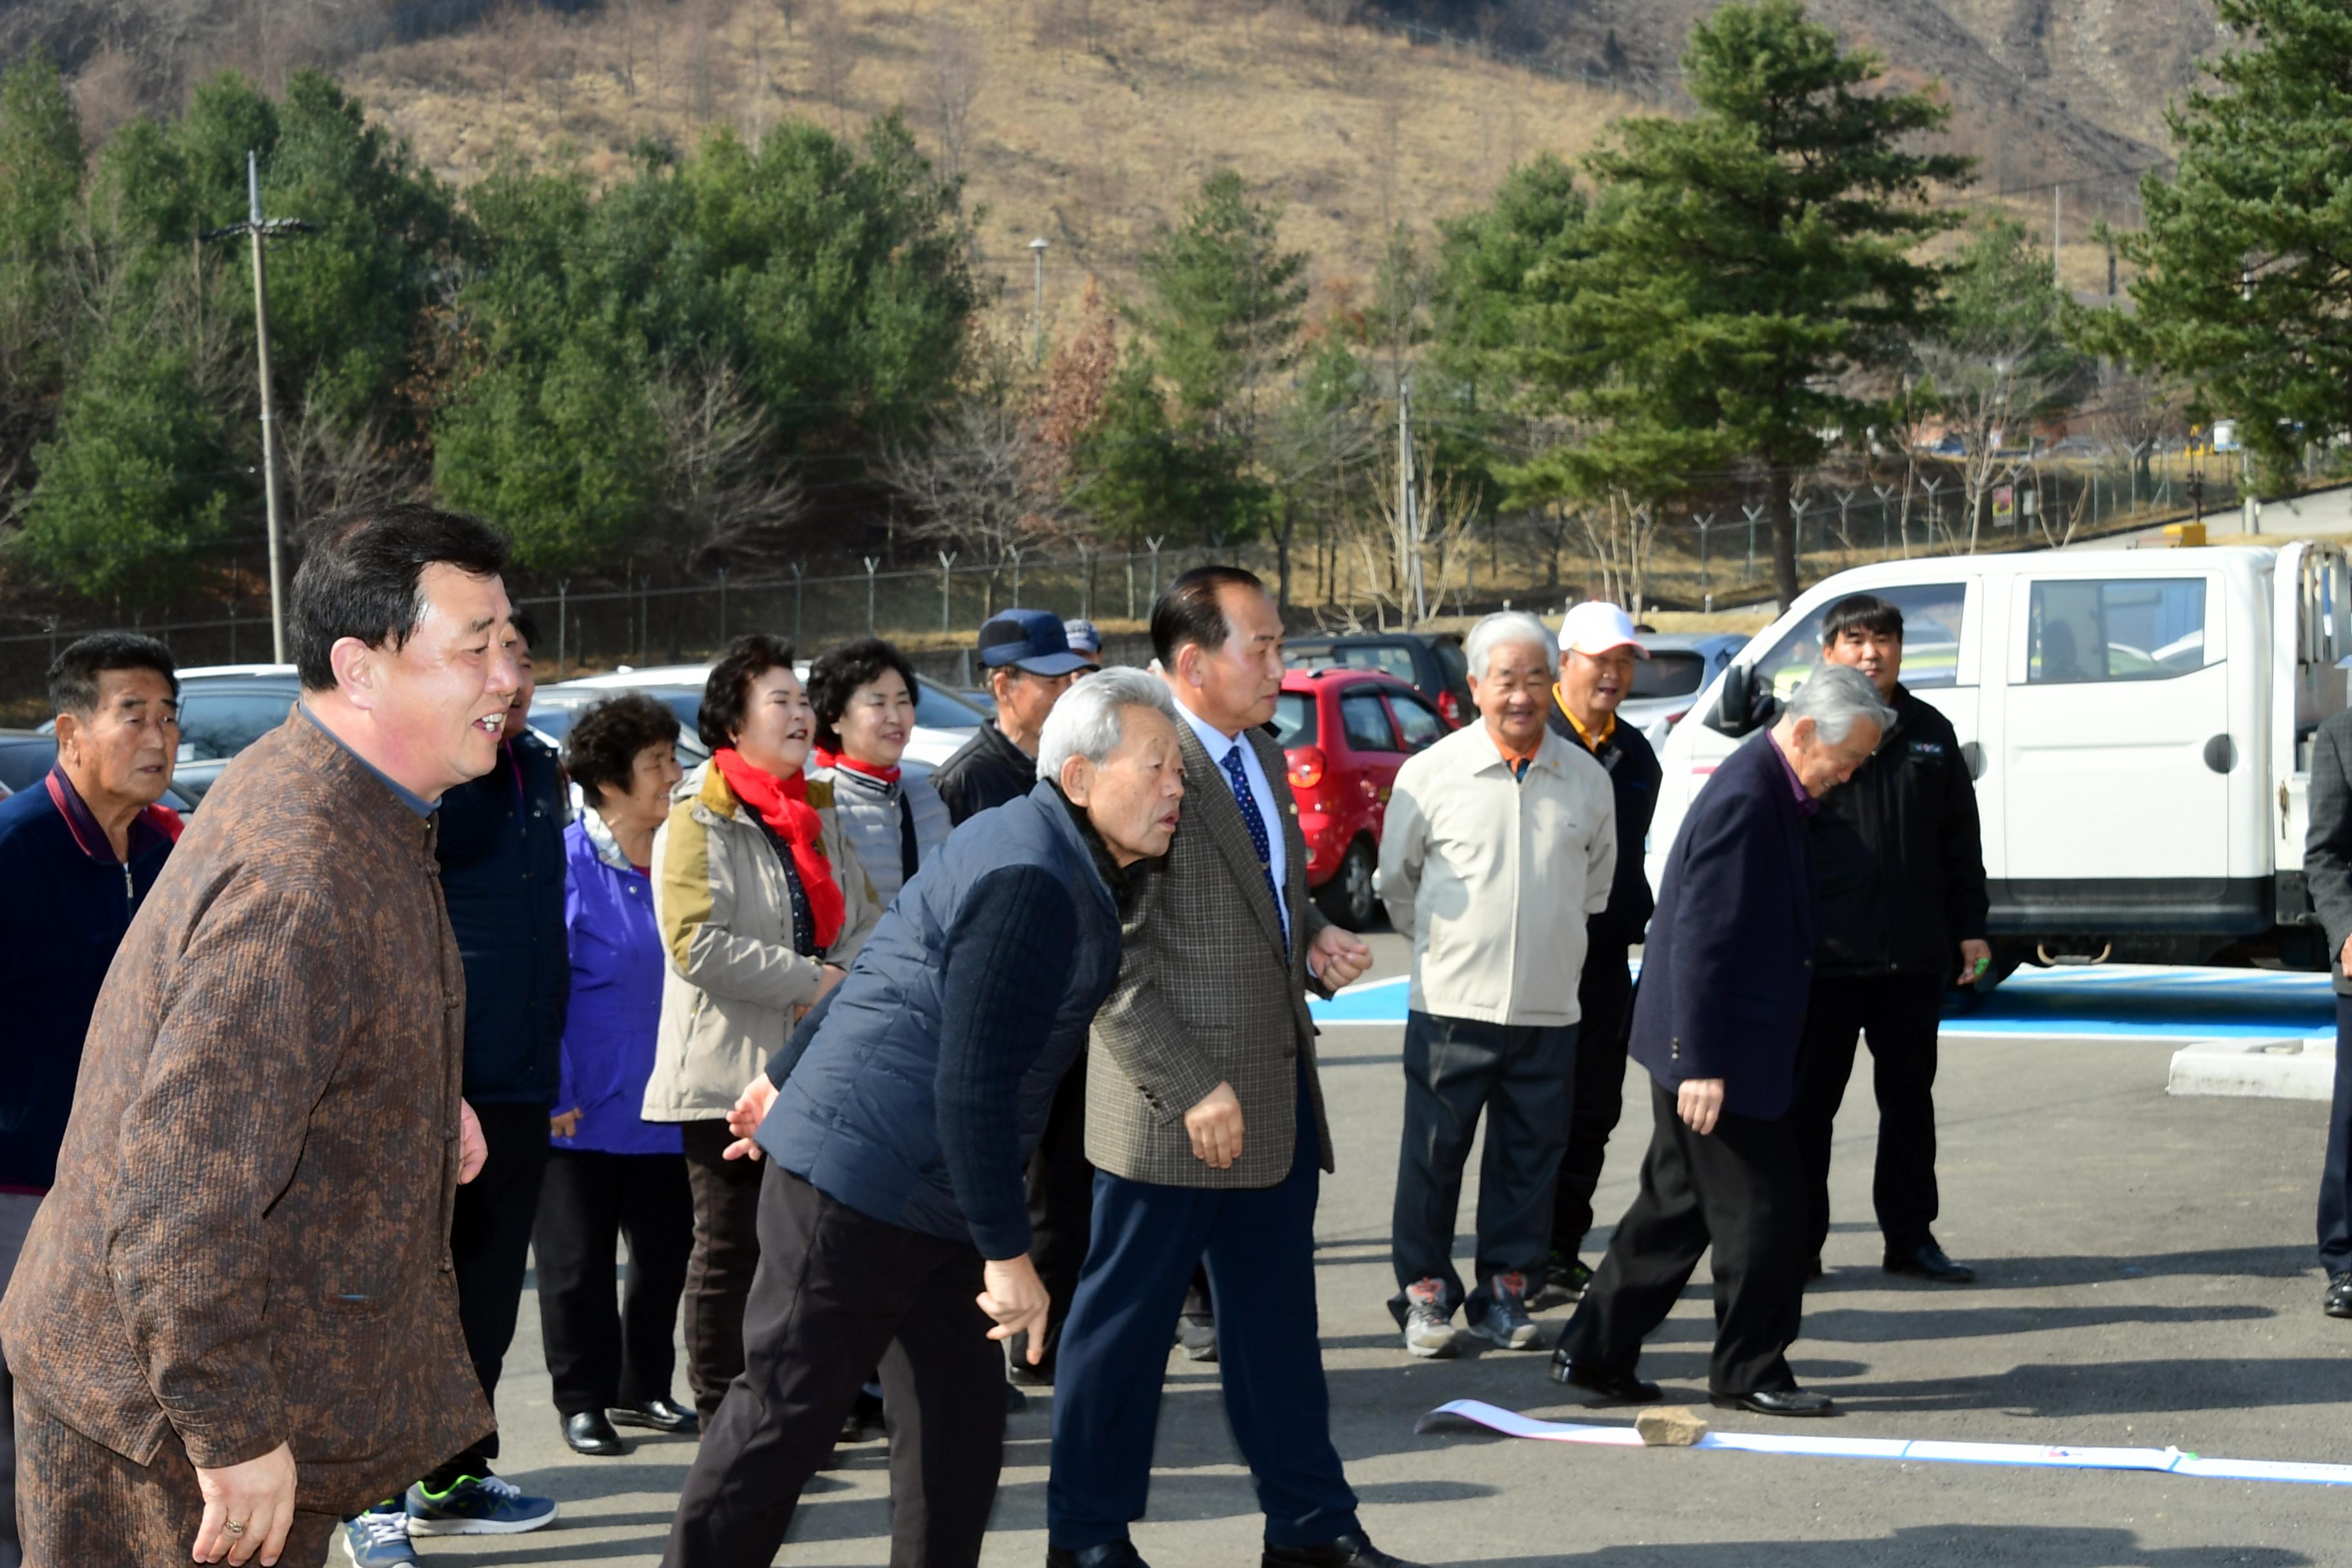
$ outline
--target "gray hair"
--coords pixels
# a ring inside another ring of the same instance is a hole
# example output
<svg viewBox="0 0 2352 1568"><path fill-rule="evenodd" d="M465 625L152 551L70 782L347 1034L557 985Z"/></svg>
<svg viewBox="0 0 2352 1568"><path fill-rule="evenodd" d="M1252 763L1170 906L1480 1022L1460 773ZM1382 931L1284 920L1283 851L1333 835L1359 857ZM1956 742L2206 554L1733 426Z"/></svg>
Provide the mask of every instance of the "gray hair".
<svg viewBox="0 0 2352 1568"><path fill-rule="evenodd" d="M1134 707L1148 707L1174 721L1176 715L1172 695L1164 680L1139 668L1111 666L1076 682L1056 700L1041 731L1036 759L1037 777L1058 781L1064 764L1071 756L1081 755L1100 765L1124 739L1124 710Z"/></svg>
<svg viewBox="0 0 2352 1568"><path fill-rule="evenodd" d="M1866 721L1875 725L1883 737L1895 722L1895 713L1881 698L1875 686L1857 669L1826 662L1815 668L1787 701L1786 713L1790 720L1811 719L1822 742L1834 745L1843 742L1855 722Z"/></svg>
<svg viewBox="0 0 2352 1568"><path fill-rule="evenodd" d="M1533 615L1524 612L1508 611L1491 614L1482 618L1468 635L1464 651L1470 672L1482 680L1488 677L1492 654L1496 647L1527 643L1541 648L1547 669L1556 676L1559 669L1558 637Z"/></svg>

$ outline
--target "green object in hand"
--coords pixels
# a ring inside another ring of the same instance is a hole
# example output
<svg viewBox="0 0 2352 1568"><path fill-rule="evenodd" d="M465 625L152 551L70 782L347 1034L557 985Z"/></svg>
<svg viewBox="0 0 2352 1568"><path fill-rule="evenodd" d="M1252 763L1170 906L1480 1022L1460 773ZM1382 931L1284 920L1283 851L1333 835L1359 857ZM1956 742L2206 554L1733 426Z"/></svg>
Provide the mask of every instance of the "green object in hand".
<svg viewBox="0 0 2352 1568"><path fill-rule="evenodd" d="M1974 962L1973 972L1974 976L1980 977L1990 969L1990 959L1980 957Z"/></svg>

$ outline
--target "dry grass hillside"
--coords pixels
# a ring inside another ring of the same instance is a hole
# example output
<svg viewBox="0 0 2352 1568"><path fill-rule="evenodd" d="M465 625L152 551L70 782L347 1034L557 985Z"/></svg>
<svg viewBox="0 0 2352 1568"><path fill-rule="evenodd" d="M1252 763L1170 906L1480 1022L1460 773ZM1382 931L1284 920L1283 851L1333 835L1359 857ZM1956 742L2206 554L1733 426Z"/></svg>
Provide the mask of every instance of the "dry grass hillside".
<svg viewBox="0 0 2352 1568"><path fill-rule="evenodd" d="M1358 27L1327 26L1301 7L1065 0L611 0L571 16L519 5L459 35L371 52L341 73L373 112L411 140L426 163L461 184L478 175L508 142L538 153L569 143L599 173L618 169L629 144L648 134L685 145L713 125L752 137L788 115L847 129L898 106L940 163L964 173L989 269L1004 281L1003 312L1024 320L1032 289L1031 238L1046 238L1048 318L1066 320L1089 273L1117 295L1134 288L1136 258L1156 226L1171 221L1206 172L1229 164L1286 204L1283 241L1312 254L1315 277L1329 290L1361 289L1391 223L1427 226L1480 202L1511 163L1546 149L1574 155L1633 103L1612 94Z"/></svg>

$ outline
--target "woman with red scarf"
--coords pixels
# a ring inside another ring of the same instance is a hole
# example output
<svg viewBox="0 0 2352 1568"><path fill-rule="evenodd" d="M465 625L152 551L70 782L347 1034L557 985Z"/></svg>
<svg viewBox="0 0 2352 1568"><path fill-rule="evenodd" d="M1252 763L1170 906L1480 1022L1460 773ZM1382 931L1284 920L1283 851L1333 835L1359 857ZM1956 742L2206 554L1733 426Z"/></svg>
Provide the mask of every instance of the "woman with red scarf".
<svg viewBox="0 0 2352 1568"><path fill-rule="evenodd" d="M755 1228L760 1171L751 1161L726 1161L727 1115L744 1086L782 1046L798 1018L836 986L878 918L881 907L835 811L833 787L803 775L814 734L814 718L785 642L761 634L737 638L711 670L698 723L712 760L683 781L654 844L654 906L667 961L656 1058L642 1111L645 1121L680 1123L696 1222L683 1310L689 1386L706 1425L742 1364L741 1314L759 1257Z"/></svg>
<svg viewBox="0 0 2352 1568"><path fill-rule="evenodd" d="M809 781L830 784L842 827L858 854L879 900L887 907L942 844L954 825L925 773L903 771L899 763L916 722L917 678L909 662L891 644L875 637L840 645L819 657L808 670L807 689L815 717L816 747Z"/></svg>

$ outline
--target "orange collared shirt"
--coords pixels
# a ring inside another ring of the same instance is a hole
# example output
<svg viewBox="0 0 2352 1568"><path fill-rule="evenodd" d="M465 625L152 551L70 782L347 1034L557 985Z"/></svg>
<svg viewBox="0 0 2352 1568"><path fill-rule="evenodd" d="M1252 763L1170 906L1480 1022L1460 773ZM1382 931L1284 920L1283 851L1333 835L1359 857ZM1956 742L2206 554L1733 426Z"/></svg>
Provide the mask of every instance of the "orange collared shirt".
<svg viewBox="0 0 2352 1568"><path fill-rule="evenodd" d="M1511 749L1490 726L1486 731L1516 778L1522 781L1540 749L1541 740L1539 735L1537 748L1522 753Z"/></svg>
<svg viewBox="0 0 2352 1568"><path fill-rule="evenodd" d="M1612 712L1597 734L1589 731L1565 701L1559 686L1556 683L1553 695L1556 705L1584 742L1588 750L1596 750L1612 736L1617 724L1616 715Z"/></svg>

